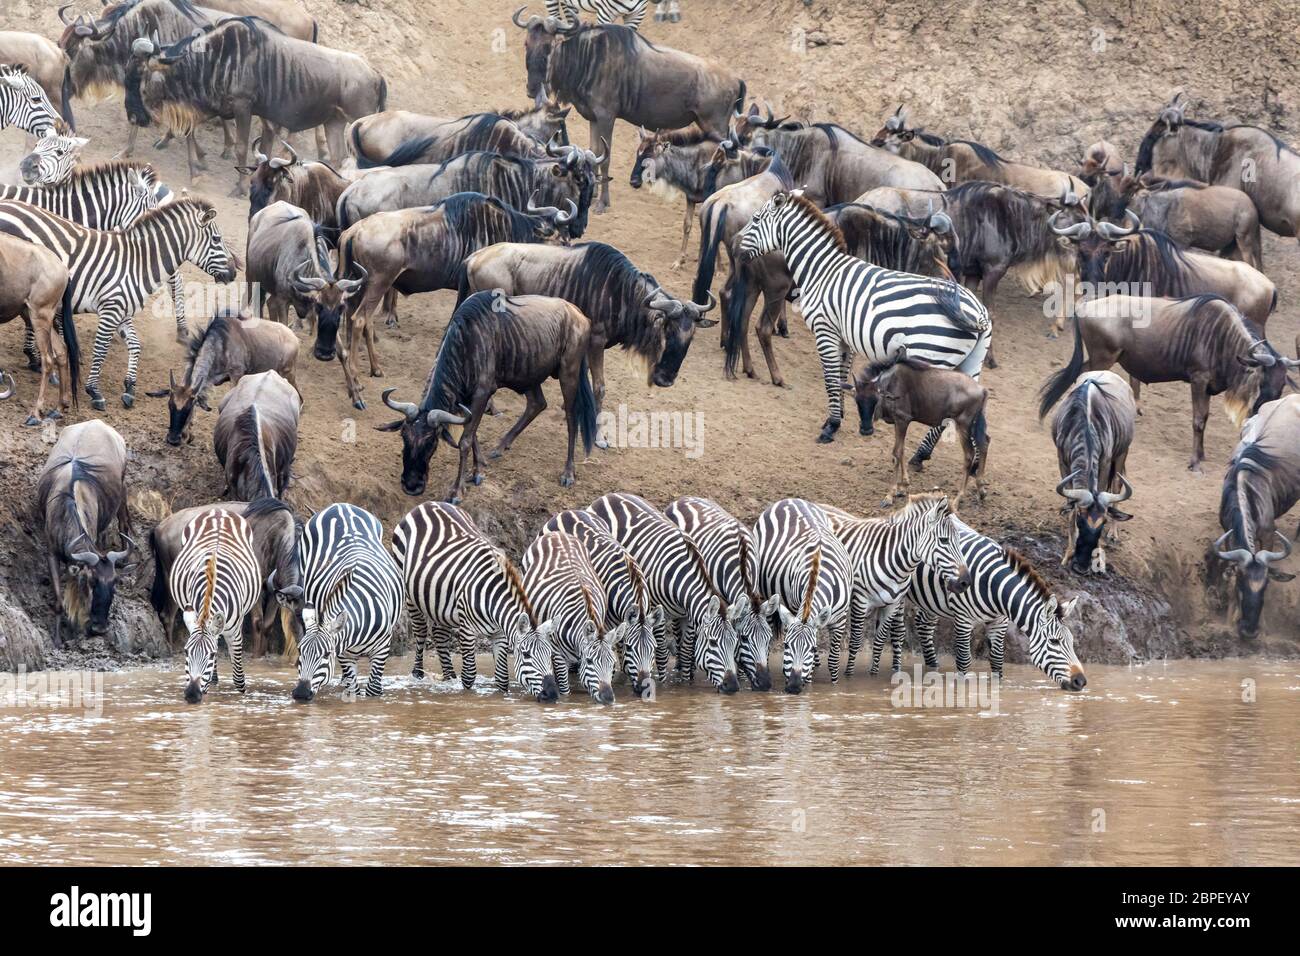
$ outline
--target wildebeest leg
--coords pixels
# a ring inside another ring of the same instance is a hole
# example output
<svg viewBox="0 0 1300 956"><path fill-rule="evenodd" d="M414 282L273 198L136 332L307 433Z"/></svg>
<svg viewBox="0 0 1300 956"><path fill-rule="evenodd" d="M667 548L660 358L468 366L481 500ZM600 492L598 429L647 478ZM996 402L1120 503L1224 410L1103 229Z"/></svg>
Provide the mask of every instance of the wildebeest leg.
<svg viewBox="0 0 1300 956"><path fill-rule="evenodd" d="M1133 375L1129 374L1129 380L1130 386L1132 391L1137 415L1143 415L1140 399L1141 389L1142 382Z"/></svg>
<svg viewBox="0 0 1300 956"><path fill-rule="evenodd" d="M895 483L892 493L893 499L906 495L909 483L903 461L905 449L906 437L911 420L902 416L897 416L895 422L895 440L893 450L893 458L895 470ZM882 503L887 505L892 502L888 499Z"/></svg>
<svg viewBox="0 0 1300 956"><path fill-rule="evenodd" d="M390 286L383 297L382 306L386 316L385 321L386 328L396 328L399 323L395 307L397 292Z"/></svg>
<svg viewBox="0 0 1300 956"><path fill-rule="evenodd" d="M58 559L51 553L48 558L48 565L54 597L54 603L56 614L56 628L53 638L54 648L61 647L61 627L64 614L64 610Z"/></svg>
<svg viewBox="0 0 1300 956"><path fill-rule="evenodd" d="M603 151L605 158L599 169L600 185L599 199L591 206L591 211L596 214L601 214L607 210L610 204L609 195L609 168L612 155L614 117L598 117L590 122L589 148L594 151Z"/></svg>
<svg viewBox="0 0 1300 956"><path fill-rule="evenodd" d="M369 361L371 377L382 378L384 374L378 363L378 354L375 329L374 323L366 322L363 332Z"/></svg>
<svg viewBox="0 0 1300 956"><path fill-rule="evenodd" d="M785 383L776 361L772 340L777 317L784 309L784 301L778 300L775 304L766 303L757 328L757 336L762 350L772 383L775 387L785 387Z"/></svg>
<svg viewBox="0 0 1300 956"><path fill-rule="evenodd" d="M236 114L236 165L242 169L246 166L252 120L252 114L246 108L239 110ZM236 184L229 195L234 198L240 198L247 195L249 187L248 174L241 171L238 176Z"/></svg>
<svg viewBox="0 0 1300 956"><path fill-rule="evenodd" d="M825 388L827 395L829 414L817 439L818 443L830 443L842 420L842 393L841 380L843 343L837 330L828 320L813 320L813 327L817 350L822 366Z"/></svg>
<svg viewBox="0 0 1300 956"><path fill-rule="evenodd" d="M678 258L671 264L670 269L677 272L685 262L687 256L688 244L695 216L696 203L688 198L683 223L683 234L682 243Z"/></svg>
<svg viewBox="0 0 1300 956"><path fill-rule="evenodd" d="M1208 376L1198 374L1193 376L1190 384L1192 396L1193 428L1193 452L1188 468L1197 473L1202 473L1201 463L1204 459L1204 431L1208 419L1210 400Z"/></svg>
<svg viewBox="0 0 1300 956"><path fill-rule="evenodd" d="M324 127L319 126L314 128L314 136L318 159L322 162L332 162L336 163L342 160L342 156L336 157L329 152L329 147L326 139Z"/></svg>
<svg viewBox="0 0 1300 956"><path fill-rule="evenodd" d="M358 410L365 410L365 403L351 363L351 351L348 342L356 337L350 333L344 336L341 329L336 344L336 353L344 374L346 388L354 408ZM356 316L345 320L349 326L355 325Z"/></svg>
<svg viewBox="0 0 1300 956"><path fill-rule="evenodd" d="M998 286L1006 270L1005 266L1000 265L986 271L981 282L981 298L986 310L992 315ZM985 364L990 368L997 368L998 364L994 356L991 340L985 359Z"/></svg>
<svg viewBox="0 0 1300 956"><path fill-rule="evenodd" d="M140 128L132 123L129 128L127 144L113 159L127 159L133 156L135 149L137 136Z"/></svg>
<svg viewBox="0 0 1300 956"><path fill-rule="evenodd" d="M593 330L588 351L588 363L598 418L603 408L603 401L606 390L604 372L604 354L606 341L604 334L598 334ZM605 449L609 447L608 438L599 427L595 443L598 448Z"/></svg>
<svg viewBox="0 0 1300 956"><path fill-rule="evenodd" d="M502 438L488 457L493 460L500 458L510 447L519 434L548 406L544 396L542 386L539 384L525 393L526 407L520 417Z"/></svg>
<svg viewBox="0 0 1300 956"><path fill-rule="evenodd" d="M752 281L745 284L745 297L741 306L741 315L740 326L737 332L742 360L742 368L747 378L756 378L749 349L749 334L750 320L757 301L760 290L758 284ZM730 374L728 378L735 379L734 374Z"/></svg>
<svg viewBox="0 0 1300 956"><path fill-rule="evenodd" d="M477 429L493 392L481 388L475 391L470 409L470 417L465 426L458 445L459 453L459 461L456 479L446 500L452 504L460 504L464 491L464 477L469 458L477 438ZM476 485L482 482L482 474L478 467L477 455L475 455L475 473L472 479Z"/></svg>
<svg viewBox="0 0 1300 956"><path fill-rule="evenodd" d="M198 173L206 168L202 161L198 151L197 139L192 135L186 137L187 167L188 175L190 184L193 185L197 177Z"/></svg>

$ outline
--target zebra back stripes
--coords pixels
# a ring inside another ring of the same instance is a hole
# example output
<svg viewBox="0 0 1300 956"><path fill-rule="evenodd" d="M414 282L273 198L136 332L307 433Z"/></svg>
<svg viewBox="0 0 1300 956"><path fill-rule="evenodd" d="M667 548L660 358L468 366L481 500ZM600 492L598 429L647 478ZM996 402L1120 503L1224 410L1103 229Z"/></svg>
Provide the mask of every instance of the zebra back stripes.
<svg viewBox="0 0 1300 956"><path fill-rule="evenodd" d="M240 515L220 509L212 509L195 516L183 530L181 547L169 572L168 585L174 603L181 609L188 633L186 644L187 678L185 700L196 704L217 678L216 658L218 639L225 638L229 649L235 686L242 693L245 687L242 657L242 627L245 616L256 606L261 593L260 568L249 523Z"/></svg>
<svg viewBox="0 0 1300 956"><path fill-rule="evenodd" d="M457 506L441 502L427 502L413 509L394 529L391 546L403 576L406 605L417 650L414 676L423 676L423 648L431 638L437 647L445 678L455 676L451 660L452 635L459 636L463 684L468 690L476 679L476 650L479 637L492 641L495 683L502 694L508 691L510 676L507 659L513 658L515 681L540 700L556 700L558 690L553 671L554 650L549 639L554 625L539 621L523 587L519 573L506 554L482 534L468 515Z"/></svg>
<svg viewBox="0 0 1300 956"><path fill-rule="evenodd" d="M577 19L576 15L570 19L570 14L574 10L593 14L598 22L602 24L614 23L616 19L621 19L625 25L635 30L639 28L646 14L649 0L546 0L545 4L548 16L558 18L568 22Z"/></svg>
<svg viewBox="0 0 1300 956"><path fill-rule="evenodd" d="M10 126L17 126L36 137L41 138L56 132L62 120L39 83L21 66L0 64L0 130Z"/></svg>
<svg viewBox="0 0 1300 956"><path fill-rule="evenodd" d="M403 607L403 580L384 544L383 526L377 517L351 504L333 504L311 516L303 528L300 551L304 597L304 636L299 642L299 681L294 693L295 699L310 700L329 678L333 660L338 659L343 672L343 685L349 693L358 693L357 663L361 657L370 660L365 696L381 696L383 671L390 649L391 637Z"/></svg>

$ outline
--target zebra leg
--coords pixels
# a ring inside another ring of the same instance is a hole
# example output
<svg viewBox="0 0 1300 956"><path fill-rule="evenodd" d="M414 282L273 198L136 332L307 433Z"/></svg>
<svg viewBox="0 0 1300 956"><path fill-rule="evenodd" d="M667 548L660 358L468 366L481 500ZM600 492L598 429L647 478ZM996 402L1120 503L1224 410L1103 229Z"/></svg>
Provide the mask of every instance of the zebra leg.
<svg viewBox="0 0 1300 956"><path fill-rule="evenodd" d="M34 371L39 371L42 369L39 351L37 347L34 329L30 321L26 321L22 350L28 361L28 368Z"/></svg>
<svg viewBox="0 0 1300 956"><path fill-rule="evenodd" d="M696 636L694 628L689 621L683 618L676 623L678 635L678 658L677 662L679 674L683 675L686 683L693 683L695 664L695 652Z"/></svg>
<svg viewBox="0 0 1300 956"><path fill-rule="evenodd" d="M823 425L817 441L824 444L831 442L842 421L842 392L841 381L842 359L842 345L839 335L824 321L816 321L814 325L817 352L821 361L828 404L829 415Z"/></svg>
<svg viewBox="0 0 1300 956"><path fill-rule="evenodd" d="M461 647L462 667L461 679L463 687L468 690L473 688L477 675L477 663L476 659L477 643L474 633L462 635L460 643ZM494 665L497 682L500 688L502 676L506 671L506 657L504 644L498 654L494 649ZM508 689L508 676L506 681Z"/></svg>
<svg viewBox="0 0 1300 956"><path fill-rule="evenodd" d="M414 660L411 675L415 680L422 680L425 676L423 664L424 651L429 635L429 625L427 619L414 605L407 597L405 604L410 626L410 634L414 647Z"/></svg>
<svg viewBox="0 0 1300 956"><path fill-rule="evenodd" d="M558 690L561 695L568 696L571 691L569 676L569 663L562 654L556 653L553 656L553 669L557 684Z"/></svg>
<svg viewBox="0 0 1300 956"><path fill-rule="evenodd" d="M509 682L508 659L509 649L506 639L502 639L493 643L494 680L497 690L504 695L509 693Z"/></svg>
<svg viewBox="0 0 1300 956"><path fill-rule="evenodd" d="M662 684L666 683L668 677L669 653L667 627L663 619L654 627L655 643L655 676L657 683Z"/></svg>
<svg viewBox="0 0 1300 956"><path fill-rule="evenodd" d="M954 620L954 647L957 670L961 673L967 672L971 666L971 644L972 624L967 620L957 616Z"/></svg>
<svg viewBox="0 0 1300 956"><path fill-rule="evenodd" d="M927 615L923 617L922 612L918 609L915 622L915 631L922 650L926 667L930 669L938 669L939 665L934 639L937 625L937 617ZM904 619L900 611L900 618Z"/></svg>
<svg viewBox="0 0 1300 956"><path fill-rule="evenodd" d="M375 653L370 657L367 682L364 691L364 697L379 697L383 695L383 673L390 650L390 645L386 644L383 648Z"/></svg>
<svg viewBox="0 0 1300 956"><path fill-rule="evenodd" d="M132 319L128 318L120 327L119 332L125 341L128 354L128 368L121 400L124 406L130 408L134 406L138 367L141 348L139 339Z"/></svg>
<svg viewBox="0 0 1300 956"><path fill-rule="evenodd" d="M173 302L176 329L177 341L183 345L188 343L188 327L187 323L183 279L179 271L169 277L168 282Z"/></svg>
<svg viewBox="0 0 1300 956"><path fill-rule="evenodd" d="M113 336L123 320L119 306L112 304L101 309L95 335L91 372L86 381L85 390L92 400L92 406L99 411L106 411L106 401L99 389L100 374Z"/></svg>
<svg viewBox="0 0 1300 956"><path fill-rule="evenodd" d="M933 451L944 431L946 424L932 427L928 430L920 445L909 461L909 468L914 472L920 472L923 468L923 464L931 458Z"/></svg>
<svg viewBox="0 0 1300 956"><path fill-rule="evenodd" d="M241 631L228 637L228 646L232 669L233 686L241 695L246 689L246 683L243 662L243 639Z"/></svg>
<svg viewBox="0 0 1300 956"><path fill-rule="evenodd" d="M452 638L449 632L441 630L434 630L433 642L438 656L443 680L456 680L456 675L452 654Z"/></svg>
<svg viewBox="0 0 1300 956"><path fill-rule="evenodd" d="M358 670L356 661L341 661L341 686L346 697L358 697Z"/></svg>
<svg viewBox="0 0 1300 956"><path fill-rule="evenodd" d="M990 671L1001 679L1003 674L1005 639L1009 624L1009 620L1004 617L986 627L985 633L989 646Z"/></svg>

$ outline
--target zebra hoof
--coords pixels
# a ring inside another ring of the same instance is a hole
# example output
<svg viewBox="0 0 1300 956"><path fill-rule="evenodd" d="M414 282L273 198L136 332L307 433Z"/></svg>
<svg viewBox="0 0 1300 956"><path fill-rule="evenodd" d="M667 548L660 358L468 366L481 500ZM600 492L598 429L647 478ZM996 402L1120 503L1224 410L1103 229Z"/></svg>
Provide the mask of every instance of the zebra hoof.
<svg viewBox="0 0 1300 956"><path fill-rule="evenodd" d="M106 411L106 401L103 397L97 396L92 396L91 406L97 411Z"/></svg>
<svg viewBox="0 0 1300 956"><path fill-rule="evenodd" d="M121 395L121 400L124 407L128 408L132 408L134 404L135 398L133 394L129 392L126 392Z"/></svg>
<svg viewBox="0 0 1300 956"><path fill-rule="evenodd" d="M424 680L426 675L423 669L416 668L411 671L411 677L416 680Z"/></svg>

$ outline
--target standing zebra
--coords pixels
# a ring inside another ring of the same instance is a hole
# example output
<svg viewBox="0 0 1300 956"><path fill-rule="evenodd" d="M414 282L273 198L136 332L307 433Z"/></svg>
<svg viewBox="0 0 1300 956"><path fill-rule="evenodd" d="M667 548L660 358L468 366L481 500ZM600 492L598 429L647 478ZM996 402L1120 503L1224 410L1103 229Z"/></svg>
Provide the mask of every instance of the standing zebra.
<svg viewBox="0 0 1300 956"><path fill-rule="evenodd" d="M818 665L818 641L821 630L830 629L828 668L832 683L839 679L839 654L848 626L853 587L851 557L833 532L825 514L815 505L800 499L787 498L770 505L760 516L754 530L761 592L779 595L782 601L778 608L783 634L783 671L787 693L799 693L803 685L811 681Z"/></svg>
<svg viewBox="0 0 1300 956"><path fill-rule="evenodd" d="M0 64L0 130L10 126L17 126L38 138L43 138L56 132L64 124L44 90L22 65Z"/></svg>
<svg viewBox="0 0 1300 956"><path fill-rule="evenodd" d="M533 541L524 556L524 587L542 616L556 624L552 640L555 651L555 670L559 693L569 694L569 669L576 665L578 681L600 703L614 702L612 682L618 645L625 625L620 625L612 631L605 630L607 607L604 590L582 543L574 536L561 532L544 532Z"/></svg>
<svg viewBox="0 0 1300 956"><path fill-rule="evenodd" d="M664 617L662 608L652 604L648 588L639 566L603 523L586 511L568 510L553 515L544 527L543 532L563 532L573 536L583 545L606 595L606 629L624 626L622 643L620 649L625 676L638 696L644 696L651 684L651 677L663 684L666 680L666 650L660 658L664 661L662 672L656 671L657 648L656 633L662 634Z"/></svg>
<svg viewBox="0 0 1300 956"><path fill-rule="evenodd" d="M50 134L39 139L30 152L19 161L19 170L27 186L39 186L56 185L67 180L77 166L81 151L89 142L88 138L72 135Z"/></svg>
<svg viewBox="0 0 1300 956"><path fill-rule="evenodd" d="M830 410L817 441L829 443L842 422L842 383L853 353L862 353L872 364L886 361L899 347L906 347L908 356L945 368L955 368L977 379L990 344L991 324L987 311L972 292L952 282L879 268L849 254L841 231L798 190L774 194L740 234L739 250L743 262L780 249L798 292L798 300L806 325L814 332ZM918 454L927 456L943 430L941 425L929 430ZM728 336L738 335L740 330L728 329Z"/></svg>
<svg viewBox="0 0 1300 956"><path fill-rule="evenodd" d="M570 23L578 22L578 12L587 12L595 15L597 22L604 24L614 23L620 17L624 25L634 30L638 30L646 14L649 0L546 0L545 4L548 16L564 20Z"/></svg>
<svg viewBox="0 0 1300 956"><path fill-rule="evenodd" d="M677 636L677 671L688 683L693 679L695 667L700 666L717 689L729 694L739 690L735 673L737 642L736 631L725 615L728 610L709 576L703 557L689 537L645 500L629 493L612 493L596 500L587 508L630 553L642 571L654 602L663 607L665 618L656 630L656 673L666 673L669 631Z"/></svg>
<svg viewBox="0 0 1300 956"><path fill-rule="evenodd" d="M1005 639L1011 621L1028 639L1030 660L1064 689L1079 691L1087 685L1086 675L1074 651L1072 631L1063 623L1077 602L1077 597L1062 604L1024 556L958 522L959 547L972 578L972 586L960 594L954 594L941 585L940 575L933 566L923 562L914 573L907 595L916 606L915 624L927 667L938 667L933 637L939 616L953 620L957 671L966 672L971 665L970 641L975 624L985 624L992 672L1002 676ZM901 645L906 631L904 600L881 612L890 634L895 672L900 666Z"/></svg>
<svg viewBox="0 0 1300 956"><path fill-rule="evenodd" d="M479 637L491 640L497 690L508 693L510 677L508 662L513 653L514 680L539 701L556 701L559 692L553 669L554 649L550 639L555 626L550 621L539 622L523 588L519 573L506 554L482 534L468 515L458 507L444 502L427 502L413 509L396 527L392 536L392 549L403 575L406 607L416 648L413 676L423 678L423 647L432 639L437 647L444 679L454 679L451 640L458 635L462 662L461 684L469 690L476 680L476 650Z"/></svg>
<svg viewBox="0 0 1300 956"><path fill-rule="evenodd" d="M755 546L750 529L710 499L683 496L666 507L664 512L698 548L703 557L712 582L728 605L728 618L737 632L738 644L738 664L754 690L767 691L772 687L768 664L773 633L771 619L780 605L780 595L772 594L766 601L757 590L758 571Z"/></svg>
<svg viewBox="0 0 1300 956"><path fill-rule="evenodd" d="M970 575L957 545L956 520L947 496L913 495L905 506L886 518L859 518L837 508L821 505L833 531L848 551L853 567L853 602L851 608L849 649L845 675L851 677L869 617L874 610L894 604L908 587L919 564L924 561L934 568L948 591L958 594L970 585ZM877 672L886 616L880 615L870 674Z"/></svg>
<svg viewBox="0 0 1300 956"><path fill-rule="evenodd" d="M204 693L217 682L217 657L218 639L225 638L230 655L234 687L242 694L245 690L242 651L242 627L245 616L256 606L261 594L261 577L250 524L240 515L220 509L210 509L193 518L182 533L182 545L169 571L168 586L174 604L180 608L188 633L186 644L186 686L184 696L187 703L201 703Z"/></svg>
<svg viewBox="0 0 1300 956"><path fill-rule="evenodd" d="M140 347L133 320L135 314L166 279L174 274L184 261L191 261L221 283L233 282L236 274L232 258L216 224L216 211L209 203L193 199L182 199L147 213L119 232L90 229L23 202L0 201L0 230L43 245L60 256L69 270L70 278L64 300L65 322L77 312L93 311L98 313L92 370L85 387L95 409L103 411L107 405L98 387L100 372L114 333L124 337L128 351L128 368L121 402L127 407L133 406Z"/></svg>
<svg viewBox="0 0 1300 956"><path fill-rule="evenodd" d="M298 681L291 694L295 701L310 702L329 677L335 660L340 664L345 693L382 696L384 667L390 651L390 641L403 606L403 580L383 544L383 526L377 517L351 504L333 504L311 516L302 531L300 550L304 596L303 618L304 634L298 645ZM364 657L369 659L369 676L363 692L358 686L358 661Z"/></svg>

